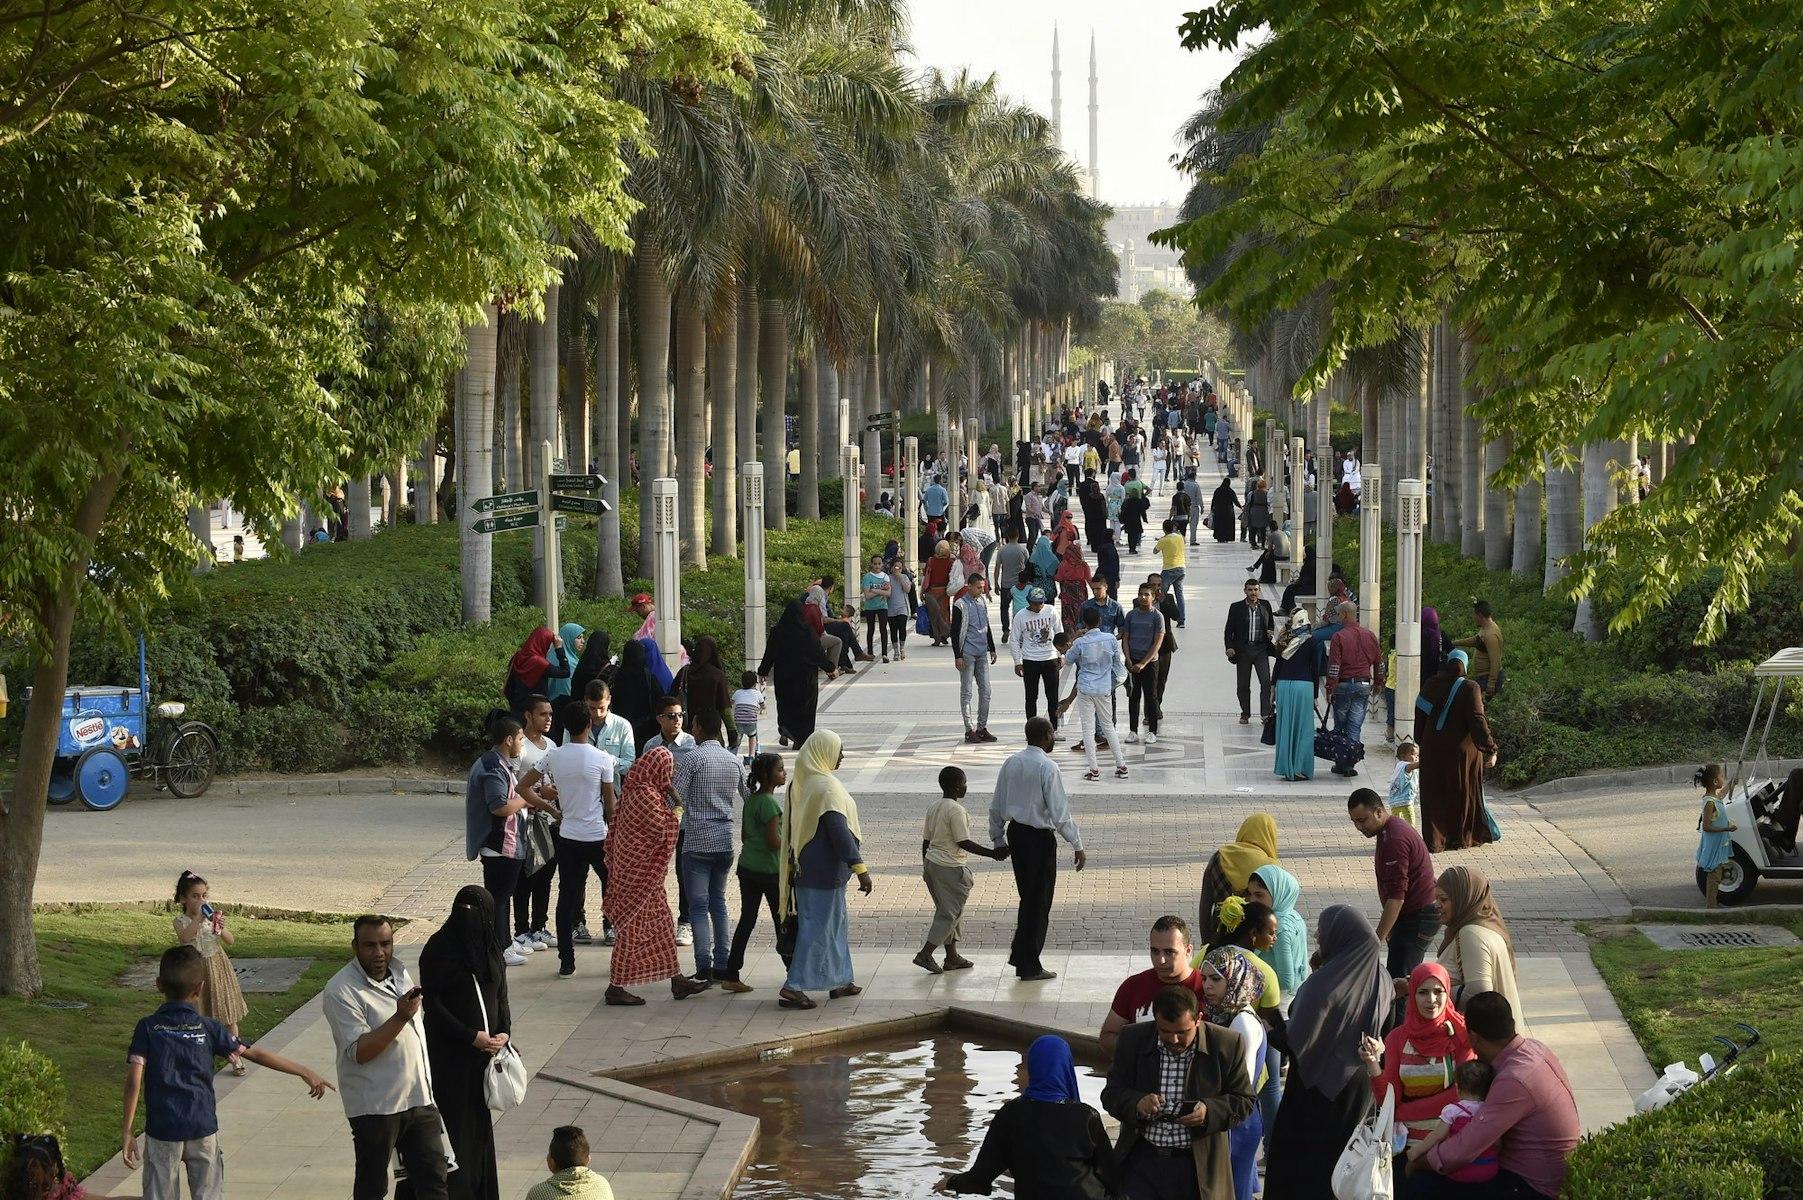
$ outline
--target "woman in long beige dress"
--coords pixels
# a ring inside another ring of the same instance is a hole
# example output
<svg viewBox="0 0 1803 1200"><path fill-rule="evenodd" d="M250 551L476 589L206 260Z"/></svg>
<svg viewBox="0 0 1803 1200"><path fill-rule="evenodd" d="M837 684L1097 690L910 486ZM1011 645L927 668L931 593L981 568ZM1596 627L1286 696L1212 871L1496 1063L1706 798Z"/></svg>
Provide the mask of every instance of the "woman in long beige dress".
<svg viewBox="0 0 1803 1200"><path fill-rule="evenodd" d="M202 955L206 969L206 979L198 1005L200 1013L221 1023L236 1037L239 1023L248 1013L248 1007L225 948L236 941L225 925L223 915L208 904L208 887L206 879L184 870L176 886L175 900L181 910L172 920L177 943L192 946ZM242 1063L235 1057L230 1062L235 1075L246 1073Z"/></svg>

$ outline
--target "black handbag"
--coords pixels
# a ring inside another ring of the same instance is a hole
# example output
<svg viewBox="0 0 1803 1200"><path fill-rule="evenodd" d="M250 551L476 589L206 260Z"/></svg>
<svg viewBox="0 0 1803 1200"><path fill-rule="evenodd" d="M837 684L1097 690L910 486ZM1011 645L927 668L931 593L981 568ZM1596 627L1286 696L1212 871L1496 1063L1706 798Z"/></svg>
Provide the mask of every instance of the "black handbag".
<svg viewBox="0 0 1803 1200"><path fill-rule="evenodd" d="M1260 740L1263 745L1270 746L1275 746L1276 742L1275 723L1275 713L1264 716Z"/></svg>
<svg viewBox="0 0 1803 1200"><path fill-rule="evenodd" d="M1319 723L1315 734L1314 751L1315 757L1330 760L1336 769L1345 770L1352 768L1365 757L1365 747L1342 732L1329 730L1326 726L1326 715L1317 709Z"/></svg>

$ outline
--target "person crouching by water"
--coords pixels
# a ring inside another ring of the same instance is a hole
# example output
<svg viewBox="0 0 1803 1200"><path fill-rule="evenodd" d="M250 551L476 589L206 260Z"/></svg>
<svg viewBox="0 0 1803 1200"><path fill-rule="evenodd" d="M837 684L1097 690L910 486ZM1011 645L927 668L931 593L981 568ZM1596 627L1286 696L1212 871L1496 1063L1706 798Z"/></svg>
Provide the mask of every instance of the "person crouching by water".
<svg viewBox="0 0 1803 1200"><path fill-rule="evenodd" d="M1036 1038L1026 1053L1027 1083L1021 1095L1005 1102L992 1119L970 1170L942 1178L935 1190L941 1193L989 1195L998 1176L1011 1175L1016 1195L1044 1200L1112 1200L1117 1196L1114 1153L1099 1113L1080 1099L1071 1049L1063 1038L1049 1035Z"/></svg>

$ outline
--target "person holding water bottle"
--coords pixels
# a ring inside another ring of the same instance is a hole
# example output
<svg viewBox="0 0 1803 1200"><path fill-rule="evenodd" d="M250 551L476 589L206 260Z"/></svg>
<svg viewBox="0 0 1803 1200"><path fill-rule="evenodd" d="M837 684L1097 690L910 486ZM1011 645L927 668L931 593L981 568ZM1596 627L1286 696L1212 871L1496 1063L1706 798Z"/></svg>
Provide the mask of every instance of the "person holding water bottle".
<svg viewBox="0 0 1803 1200"><path fill-rule="evenodd" d="M226 927L222 913L208 902L209 889L206 879L191 871L184 870L178 878L175 890L175 902L181 909L172 922L178 944L193 946L202 956L206 970L206 978L197 1007L200 1014L222 1024L233 1038L237 1038L239 1022L247 1015L248 1007L225 948L234 944L235 938ZM234 1052L229 1059L233 1075L242 1076L247 1072L240 1056Z"/></svg>

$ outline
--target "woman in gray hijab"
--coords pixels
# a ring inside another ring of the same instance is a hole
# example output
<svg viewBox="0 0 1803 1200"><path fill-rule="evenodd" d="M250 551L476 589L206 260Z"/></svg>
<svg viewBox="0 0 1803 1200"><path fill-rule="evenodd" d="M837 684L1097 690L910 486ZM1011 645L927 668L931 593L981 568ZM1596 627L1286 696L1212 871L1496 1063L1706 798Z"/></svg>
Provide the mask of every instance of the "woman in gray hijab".
<svg viewBox="0 0 1803 1200"><path fill-rule="evenodd" d="M1372 1095L1358 1054L1362 1037L1379 1035L1393 999L1393 988L1385 973L1382 947L1364 916L1351 907L1336 904L1322 912L1318 926L1319 963L1293 998L1286 1029L1291 1069L1266 1150L1265 1200L1313 1200L1332 1195L1331 1174L1343 1148L1367 1110Z"/></svg>

